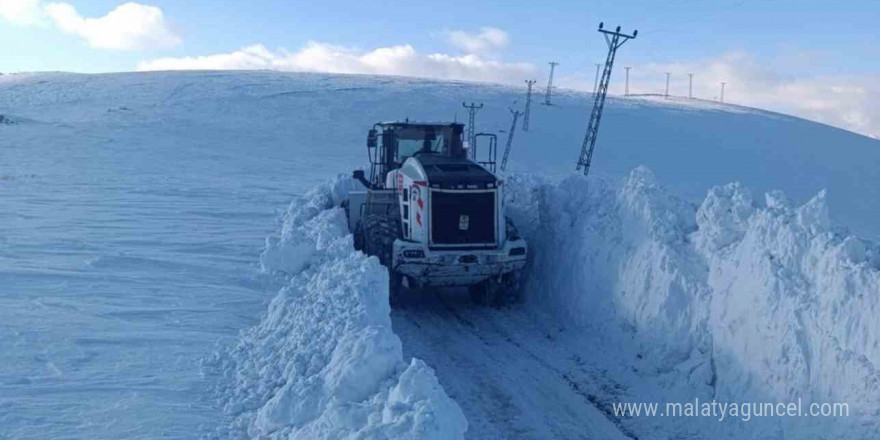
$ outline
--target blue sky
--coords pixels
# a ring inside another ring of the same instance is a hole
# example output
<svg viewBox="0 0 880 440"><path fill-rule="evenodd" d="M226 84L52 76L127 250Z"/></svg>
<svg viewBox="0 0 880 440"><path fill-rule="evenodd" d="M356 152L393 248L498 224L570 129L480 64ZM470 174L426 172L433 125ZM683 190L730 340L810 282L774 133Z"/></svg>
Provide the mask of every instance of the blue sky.
<svg viewBox="0 0 880 440"><path fill-rule="evenodd" d="M514 83L531 76L546 82L546 61L558 60L560 86L591 90L596 62L602 61L607 47L595 30L599 21L641 31L638 39L621 48L612 92L621 93L622 65L633 66L632 89L638 93L662 93L666 70L673 73L673 94L684 94L685 72L694 72L698 97L717 98L717 82L728 80L727 100L797 114L867 134L880 135L880 113L875 106L880 63L880 0L855 0L836 2L781 0L556 1L552 2L450 0L446 2L354 0L296 1L261 0L221 2L201 0L148 0L122 8L121 0L67 0L56 3L38 0L0 0L0 41L10 42L0 60L0 72L57 70L94 73L118 71L197 68L266 68L353 73L380 73ZM815 102L810 90L827 98Z"/></svg>
<svg viewBox="0 0 880 440"><path fill-rule="evenodd" d="M561 69L586 69L601 58L604 44L593 31L599 22L639 29L643 36L620 53L622 63L667 62L701 58L737 50L750 52L773 64L786 64L777 58L818 57L824 62L791 62L792 73L863 73L880 71L880 2L873 0L849 0L845 2L732 0L707 1L687 0L651 1L556 1L549 3L530 1L477 1L455 0L442 2L353 0L297 1L262 0L221 2L201 0L154 0L143 3L161 8L169 25L184 41L178 47L166 50L121 53L91 50L88 45L48 26L16 26L0 20L0 39L17 42L12 53L0 57L0 71L39 70L94 72L135 70L138 60L152 56L201 55L226 52L256 43L272 48L296 49L310 40L366 49L407 43L424 52L446 52L452 49L439 35L445 30L474 30L488 25L508 32L511 42L503 55L506 60L540 63L549 58L562 61ZM84 17L101 17L123 2L118 0L69 0Z"/></svg>

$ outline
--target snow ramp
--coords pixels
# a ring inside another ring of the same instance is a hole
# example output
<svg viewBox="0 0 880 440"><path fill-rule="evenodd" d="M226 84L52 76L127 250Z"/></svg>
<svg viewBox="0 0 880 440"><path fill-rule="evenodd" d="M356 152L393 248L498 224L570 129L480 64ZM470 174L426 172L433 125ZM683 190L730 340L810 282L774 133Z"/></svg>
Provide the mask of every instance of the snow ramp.
<svg viewBox="0 0 880 440"><path fill-rule="evenodd" d="M339 179L315 189L292 203L284 218L281 234L269 237L261 261L265 270L285 274L285 282L259 324L243 332L237 345L217 352L203 363L206 371L226 377L218 382L226 384L217 392L231 421L215 433L217 438L304 439L461 439L468 425L459 406L446 395L430 367L417 358L404 362L400 340L391 330L387 272L375 259L353 250L352 238L347 229L344 211L337 206L346 192L347 179Z"/></svg>

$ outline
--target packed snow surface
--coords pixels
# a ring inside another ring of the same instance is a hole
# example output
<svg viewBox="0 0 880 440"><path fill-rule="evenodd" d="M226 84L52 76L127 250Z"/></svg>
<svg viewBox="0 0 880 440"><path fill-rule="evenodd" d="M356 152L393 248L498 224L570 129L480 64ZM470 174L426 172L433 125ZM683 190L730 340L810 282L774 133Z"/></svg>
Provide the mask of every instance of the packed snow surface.
<svg viewBox="0 0 880 440"><path fill-rule="evenodd" d="M878 238L880 141L779 114L705 102L609 98L591 179L571 175L591 102L588 95L560 92L552 106L532 106L531 131L516 133L507 188L509 211L530 244L526 303L497 310L472 307L459 292L427 292L399 311L387 309L386 274L377 261L353 250L338 202L352 182L326 179L365 164L364 133L374 122L392 119L463 119L462 98L486 103L477 118L478 130L506 135L509 105L523 93L507 87L379 77L247 72L105 74L101 75L35 74L0 76L0 395L0 438L480 438L878 438L880 294ZM848 418L729 420L616 417L612 403L693 400L847 402L852 410Z"/></svg>

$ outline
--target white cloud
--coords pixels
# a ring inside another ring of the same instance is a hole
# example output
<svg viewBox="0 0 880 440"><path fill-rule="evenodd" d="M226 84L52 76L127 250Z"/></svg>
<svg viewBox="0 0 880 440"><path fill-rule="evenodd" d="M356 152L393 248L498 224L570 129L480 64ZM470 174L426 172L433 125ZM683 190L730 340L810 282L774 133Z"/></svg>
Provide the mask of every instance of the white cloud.
<svg viewBox="0 0 880 440"><path fill-rule="evenodd" d="M519 85L523 79L536 73L534 66L527 63L507 63L486 59L476 55L453 56L446 54L420 54L412 46L404 45L378 48L368 52L363 52L348 48L315 42L310 42L297 52L272 51L261 45L250 46L231 53L205 56L176 58L161 58L140 63L137 69L142 71L157 70L209 70L232 69L268 69L294 71L363 74L375 74L509 83Z"/></svg>
<svg viewBox="0 0 880 440"><path fill-rule="evenodd" d="M509 41L508 34L501 29L490 27L482 27L479 33L474 34L459 30L447 32L446 37L451 44L463 50L469 54L484 54L503 47L507 45Z"/></svg>
<svg viewBox="0 0 880 440"><path fill-rule="evenodd" d="M158 7L129 2L120 5L103 17L97 18L82 17L70 3L48 3L44 8L47 14L58 28L65 32L81 37L92 47L104 49L129 50L157 49L170 48L180 44L180 38L168 28L162 10Z"/></svg>
<svg viewBox="0 0 880 440"><path fill-rule="evenodd" d="M783 74L747 53L735 52L715 58L685 63L655 64L634 67L631 73L630 93L665 93L665 72L671 72L670 95L688 96L688 73L694 73L694 97L716 101L720 95L720 81L726 82L724 97L725 102L777 111L824 123L874 137L880 138L880 107L875 103L880 102L880 75L843 76L839 75L822 75L803 77ZM613 87L615 91L622 93L624 85L621 68L615 75Z"/></svg>
<svg viewBox="0 0 880 440"><path fill-rule="evenodd" d="M41 19L41 15L40 0L0 0L0 16L10 23L18 25L28 25L37 24Z"/></svg>

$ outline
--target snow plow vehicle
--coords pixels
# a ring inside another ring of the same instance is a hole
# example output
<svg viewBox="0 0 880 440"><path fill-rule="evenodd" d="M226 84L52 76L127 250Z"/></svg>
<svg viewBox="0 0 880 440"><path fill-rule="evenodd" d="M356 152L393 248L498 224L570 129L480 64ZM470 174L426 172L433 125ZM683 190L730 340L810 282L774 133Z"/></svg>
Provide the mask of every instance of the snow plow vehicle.
<svg viewBox="0 0 880 440"><path fill-rule="evenodd" d="M480 134L476 139L487 138L488 144L485 161L477 162L476 145L467 145L463 140L463 123L417 123L407 122L376 123L368 133L367 148L371 165L369 179L364 170L356 170L352 176L364 185L363 191L351 191L348 199L343 202L356 248L379 259L388 269L390 280L389 294L392 305L399 305L403 296L414 293L417 288L440 287L468 287L472 298L477 303L495 306L519 300L522 272L526 262L527 244L519 235L512 221L505 216L503 181L495 175L496 142L494 135Z"/></svg>

